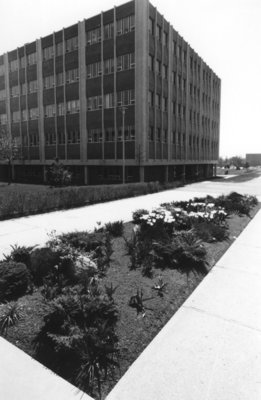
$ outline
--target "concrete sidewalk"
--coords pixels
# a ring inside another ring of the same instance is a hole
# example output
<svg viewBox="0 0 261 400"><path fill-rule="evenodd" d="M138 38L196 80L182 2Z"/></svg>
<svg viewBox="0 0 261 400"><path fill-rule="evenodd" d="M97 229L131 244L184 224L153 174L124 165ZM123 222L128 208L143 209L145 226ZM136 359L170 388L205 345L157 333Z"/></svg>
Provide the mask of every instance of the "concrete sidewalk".
<svg viewBox="0 0 261 400"><path fill-rule="evenodd" d="M236 191L242 193L257 195L261 202L261 177L249 181L241 183L229 183L229 181L206 181L187 185L181 188L166 191L137 197L108 202L69 210L60 211L8 220L0 222L0 260L4 254L8 254L11 250L10 245L18 244L28 246L39 244L44 244L48 239L48 233L54 230L58 233L65 233L76 230L93 230L98 220L103 223L119 220L130 221L132 217L132 212L140 208L150 209L159 205L164 202L183 200L188 200L194 197L198 196L202 197L208 194L215 196L222 194L227 194L232 191Z"/></svg>
<svg viewBox="0 0 261 400"><path fill-rule="evenodd" d="M243 232L179 310L134 363L105 400L222 400L261 400L261 239L261 210Z"/></svg>

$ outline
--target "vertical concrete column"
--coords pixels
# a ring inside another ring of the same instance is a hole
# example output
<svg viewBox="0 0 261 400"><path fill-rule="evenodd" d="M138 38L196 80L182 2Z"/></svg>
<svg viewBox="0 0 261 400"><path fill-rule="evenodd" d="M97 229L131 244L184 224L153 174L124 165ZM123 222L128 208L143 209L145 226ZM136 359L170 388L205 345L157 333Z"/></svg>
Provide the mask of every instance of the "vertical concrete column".
<svg viewBox="0 0 261 400"><path fill-rule="evenodd" d="M63 86L64 102L64 107L65 111L64 116L64 126L65 144L65 160L69 159L68 158L68 144L67 125L67 116L66 97L66 78L65 59L66 49L65 34L65 30L63 27L63 62L64 80Z"/></svg>
<svg viewBox="0 0 261 400"><path fill-rule="evenodd" d="M148 25L149 15L149 4L148 0L135 0L135 64L136 62L135 71L135 131L136 135L135 146L135 150L137 162L141 161L141 166L148 157L147 141L148 129L148 85L149 87L148 79L148 73L149 37Z"/></svg>
<svg viewBox="0 0 261 400"><path fill-rule="evenodd" d="M38 121L39 141L39 146L40 162L43 163L45 162L45 147L44 126L44 116L43 95L43 83L42 62L42 61L41 38L40 40L36 40L37 58L37 68L38 90L37 94L38 98L38 102L39 116Z"/></svg>
<svg viewBox="0 0 261 400"><path fill-rule="evenodd" d="M172 44L173 38L173 30L170 24L168 26L168 50L169 48L168 55L168 162L170 163L172 159L172 142L173 120L173 116L172 118L173 112L172 108L173 88L172 76L173 64Z"/></svg>
<svg viewBox="0 0 261 400"><path fill-rule="evenodd" d="M182 176L182 182L185 183L186 181L186 165L182 165L182 173L181 178Z"/></svg>
<svg viewBox="0 0 261 400"><path fill-rule="evenodd" d="M86 70L85 49L85 45L86 41L85 36L85 21L78 22L78 37L79 71L79 89L80 111L80 116L79 114L80 122L80 156L82 162L87 162L87 121L86 114L87 110L86 91Z"/></svg>
<svg viewBox="0 0 261 400"><path fill-rule="evenodd" d="M8 53L4 54L4 58L5 74L5 80L6 98L6 105L7 123L7 137L8 135L11 139L12 138L11 125L11 118L10 99L10 95L9 76L9 70Z"/></svg>
<svg viewBox="0 0 261 400"><path fill-rule="evenodd" d="M101 77L101 86L102 106L102 159L104 162L105 142L105 136L104 117L104 68L103 64L104 54L104 44L103 40L104 38L103 19L103 11L101 14L101 61L102 74ZM123 135L125 134L123 133L122 133Z"/></svg>
<svg viewBox="0 0 261 400"><path fill-rule="evenodd" d="M117 67L116 69L117 63L116 43L117 37L117 30L116 11L116 5L114 8L114 31L113 29L114 34L113 38L114 52L114 74L113 72L114 80L114 100L115 104L114 109L114 136L115 140L114 141L114 156L116 161L117 159L117 135L118 137L117 130Z"/></svg>

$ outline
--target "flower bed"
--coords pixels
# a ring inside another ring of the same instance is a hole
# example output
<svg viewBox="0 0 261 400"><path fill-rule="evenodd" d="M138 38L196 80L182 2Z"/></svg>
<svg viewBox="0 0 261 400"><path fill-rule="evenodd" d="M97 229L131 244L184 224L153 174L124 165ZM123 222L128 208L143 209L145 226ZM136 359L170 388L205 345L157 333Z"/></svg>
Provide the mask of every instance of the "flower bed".
<svg viewBox="0 0 261 400"><path fill-rule="evenodd" d="M165 204L151 211L139 210L134 213L133 222L124 225L120 222L102 227L98 225L95 233L75 232L58 237L52 234L46 247L39 249L15 248L5 261L5 265L11 262L13 267L25 265L31 277L31 281L23 280L23 292L14 290L11 297L7 281L6 285L9 303L0 306L2 333L7 339L74 384L94 396L103 398L131 364L182 304L249 221L248 214L253 215L259 207L254 198L233 195L227 197L199 199L195 201ZM212 225L226 233L222 236L217 235ZM202 223L204 234L209 229L209 233L202 240ZM244 204L239 214L239 203ZM230 205L233 197L233 211Z"/></svg>

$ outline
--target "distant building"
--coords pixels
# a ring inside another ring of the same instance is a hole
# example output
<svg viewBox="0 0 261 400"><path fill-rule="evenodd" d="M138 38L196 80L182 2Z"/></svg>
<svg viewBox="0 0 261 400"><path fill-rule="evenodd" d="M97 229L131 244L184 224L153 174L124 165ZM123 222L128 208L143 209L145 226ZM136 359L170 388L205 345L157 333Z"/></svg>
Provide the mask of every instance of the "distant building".
<svg viewBox="0 0 261 400"><path fill-rule="evenodd" d="M250 166L261 166L261 153L257 154L246 154L246 162L249 163Z"/></svg>
<svg viewBox="0 0 261 400"><path fill-rule="evenodd" d="M1 130L11 134L21 148L21 159L15 161L14 176L17 181L42 182L46 174L46 167L56 156L72 170L75 182L89 184L122 182L124 167L127 182L135 181L172 180L185 176L191 178L196 176L207 177L212 176L219 154L220 100L221 81L218 77L160 13L146 0L134 0L25 45L0 56L0 118ZM0 166L0 179L5 175L5 165Z"/></svg>

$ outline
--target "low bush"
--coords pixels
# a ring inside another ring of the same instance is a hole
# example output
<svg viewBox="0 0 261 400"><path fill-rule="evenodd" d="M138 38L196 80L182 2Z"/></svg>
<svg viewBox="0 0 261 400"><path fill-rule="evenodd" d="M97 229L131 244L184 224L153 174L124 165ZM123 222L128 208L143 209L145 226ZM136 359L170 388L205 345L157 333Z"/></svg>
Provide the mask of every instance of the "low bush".
<svg viewBox="0 0 261 400"><path fill-rule="evenodd" d="M204 241L210 243L216 241L223 241L228 239L229 237L228 226L225 224L221 225L210 221L203 221L201 222L195 222L193 225L193 229L199 238Z"/></svg>
<svg viewBox="0 0 261 400"><path fill-rule="evenodd" d="M59 264L60 258L58 253L53 251L50 247L46 247L33 250L31 254L31 262L30 269L33 279L34 284L38 286L42 285L44 281L44 278L48 276L52 272L54 267Z"/></svg>
<svg viewBox="0 0 261 400"><path fill-rule="evenodd" d="M145 209L139 209L135 211L134 211L132 215L132 222L135 224L141 224L143 221L144 220L140 218L144 216L144 215L148 215L149 213L149 211Z"/></svg>
<svg viewBox="0 0 261 400"><path fill-rule="evenodd" d="M110 234L115 237L119 237L123 235L123 229L124 229L123 225L123 221L121 219L120 221L110 222L105 224L105 231L106 231Z"/></svg>
<svg viewBox="0 0 261 400"><path fill-rule="evenodd" d="M31 266L31 253L34 247L30 247L14 245L15 246L11 246L12 249L10 254L7 256L5 255L4 257L5 261L9 261L20 262L26 265L30 270Z"/></svg>
<svg viewBox="0 0 261 400"><path fill-rule="evenodd" d="M215 205L218 206L222 207L229 213L235 213L241 215L245 215L250 217L250 213L253 207L257 205L258 202L256 197L252 196L242 195L235 192L233 192L226 196L223 196L225 195L220 196L216 199L215 200Z"/></svg>
<svg viewBox="0 0 261 400"><path fill-rule="evenodd" d="M37 359L45 365L60 375L91 395L93 395L96 389L100 395L102 381L107 375L109 370L114 368L117 364L114 356L117 352L117 344L118 340L115 329L118 318L118 311L114 303L98 291L88 290L83 294L79 293L76 289L70 289L64 294L56 298L51 304L52 310L48 312L44 318L44 324L35 340L36 347Z"/></svg>
<svg viewBox="0 0 261 400"><path fill-rule="evenodd" d="M161 242L153 242L154 262L158 268L171 268L176 269L182 273L185 273L188 277L191 272L204 275L208 273L207 266L207 253L205 248L193 231L185 231L174 234L171 241L167 243Z"/></svg>
<svg viewBox="0 0 261 400"><path fill-rule="evenodd" d="M29 272L25 264L21 263L17 263L12 261L8 262L0 262L0 302L10 301L11 300L15 300L25 294L30 286L31 282Z"/></svg>

